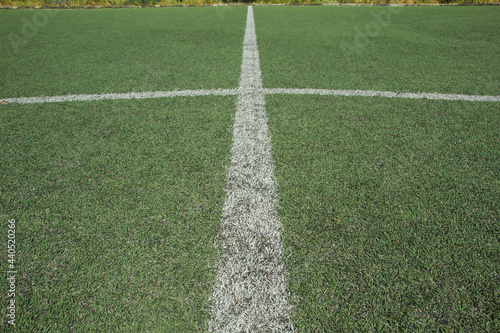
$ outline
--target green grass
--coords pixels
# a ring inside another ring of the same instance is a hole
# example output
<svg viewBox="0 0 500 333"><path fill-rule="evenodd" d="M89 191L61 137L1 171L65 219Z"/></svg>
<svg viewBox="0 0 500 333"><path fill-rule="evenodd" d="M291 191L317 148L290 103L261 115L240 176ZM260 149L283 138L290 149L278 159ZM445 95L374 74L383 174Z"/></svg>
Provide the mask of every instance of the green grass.
<svg viewBox="0 0 500 333"><path fill-rule="evenodd" d="M372 90L500 95L500 63L497 58L500 50L500 7L391 7L256 7L254 9L264 86L271 88L280 87ZM385 27L377 22L374 15L381 15ZM364 32L368 26L368 35Z"/></svg>
<svg viewBox="0 0 500 333"><path fill-rule="evenodd" d="M497 103L482 103L362 98L303 96L291 97L267 96L266 103L272 137L280 204L278 212L283 219L286 264L291 272L289 286L295 308L293 320L299 332L493 332L500 327L500 230L499 221L500 111Z"/></svg>
<svg viewBox="0 0 500 333"><path fill-rule="evenodd" d="M63 10L29 10L0 11L0 69L2 76L0 83L1 98L55 95L186 89L235 88L238 84L241 64L242 45L246 16L246 8L240 7L227 10L212 8L161 8L127 9ZM27 27L34 22L40 26L32 31Z"/></svg>
<svg viewBox="0 0 500 333"><path fill-rule="evenodd" d="M218 232L224 195L225 176L232 142L232 120L235 102L234 97L200 97L134 101L112 101L3 106L0 114L1 148L1 208L3 219L15 218L17 222L17 331L22 332L95 331L157 331L180 332L198 331L208 317L204 311L216 272L214 266L219 257L212 240ZM2 272L7 272L6 247L0 250ZM7 294L2 292L2 313L5 313ZM1 243L6 244L6 232L1 232ZM0 322L6 330L6 317Z"/></svg>
<svg viewBox="0 0 500 333"><path fill-rule="evenodd" d="M496 332L500 326L500 215L500 115L499 103L484 103L327 96L265 96L278 183L283 235L294 323L299 332ZM182 332L201 330L207 317L205 304L214 286L218 254L212 243L219 226L229 161L236 96L14 105L0 105L0 208L3 220L17 219L17 332L155 331ZM246 7L171 9L59 10L15 49L9 40L10 33L21 35L24 23L43 18L45 11L0 11L0 98L28 96L238 87ZM254 7L264 87L385 90L500 95L499 31L499 8L402 8L379 33L353 49L356 27L364 28L382 8ZM7 249L0 247L1 271L7 272ZM5 313L7 294L2 292L1 313ZM0 243L5 245L7 233L1 231ZM4 317L0 331L7 328Z"/></svg>

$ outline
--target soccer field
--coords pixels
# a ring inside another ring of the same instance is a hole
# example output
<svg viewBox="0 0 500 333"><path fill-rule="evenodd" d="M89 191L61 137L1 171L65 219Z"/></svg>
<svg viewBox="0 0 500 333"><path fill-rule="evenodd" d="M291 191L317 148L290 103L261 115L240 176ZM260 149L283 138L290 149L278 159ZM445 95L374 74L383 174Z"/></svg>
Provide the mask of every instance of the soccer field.
<svg viewBox="0 0 500 333"><path fill-rule="evenodd" d="M1 285L2 329L21 332L98 331L137 332L245 331L264 332L494 332L500 330L500 60L500 7L299 7L236 6L226 7L59 10L0 10L0 51L1 209L2 221L0 257L4 281ZM15 220L15 257L8 249L8 221ZM8 316L12 299L15 303L15 327Z"/></svg>

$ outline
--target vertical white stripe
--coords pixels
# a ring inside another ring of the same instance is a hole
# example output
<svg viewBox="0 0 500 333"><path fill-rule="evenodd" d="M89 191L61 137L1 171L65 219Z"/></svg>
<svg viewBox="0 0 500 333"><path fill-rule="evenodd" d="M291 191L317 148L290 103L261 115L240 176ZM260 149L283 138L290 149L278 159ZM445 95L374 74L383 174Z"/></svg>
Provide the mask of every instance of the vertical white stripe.
<svg viewBox="0 0 500 333"><path fill-rule="evenodd" d="M242 67L234 128L231 164L228 171L227 194L222 217L220 234L218 240L222 253L218 266L219 270L211 300L213 304L211 311L212 319L208 322L209 332L290 332L294 331L290 316L291 307L288 301L287 282L285 268L282 262L281 224L276 211L276 186L274 177L271 150L271 142L269 138L264 98L252 7L248 8L246 31L244 41Z"/></svg>

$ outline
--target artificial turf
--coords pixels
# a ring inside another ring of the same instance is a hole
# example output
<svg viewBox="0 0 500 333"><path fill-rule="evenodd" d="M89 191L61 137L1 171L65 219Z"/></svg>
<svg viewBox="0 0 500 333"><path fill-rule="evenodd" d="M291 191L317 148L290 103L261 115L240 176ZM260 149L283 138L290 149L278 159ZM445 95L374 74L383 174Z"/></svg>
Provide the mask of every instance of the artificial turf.
<svg viewBox="0 0 500 333"><path fill-rule="evenodd" d="M500 259L499 225L500 115L498 103L484 103L345 97L296 96L266 96L266 106L270 124L279 194L279 214L283 220L286 265L290 271L289 286L294 313L292 319L299 332L492 332L500 327Z"/></svg>
<svg viewBox="0 0 500 333"><path fill-rule="evenodd" d="M188 97L171 99L61 103L37 105L3 105L0 115L1 144L1 211L4 219L16 219L17 315L16 327L17 332L96 331L118 332L157 331L179 332L198 331L208 318L205 308L215 277L218 254L213 242L219 226L232 138L232 121L235 97ZM2 272L8 272L6 248L2 248L2 266ZM1 313L6 314L7 293L2 292ZM7 232L1 232L2 244L6 244ZM4 330L8 325L4 317L0 323Z"/></svg>
<svg viewBox="0 0 500 333"><path fill-rule="evenodd" d="M431 92L462 94L500 95L500 33L500 7L338 7L334 6L318 7L258 7L254 9L264 88L307 88L375 90L403 92Z"/></svg>
<svg viewBox="0 0 500 333"><path fill-rule="evenodd" d="M196 8L92 9L66 10L0 10L0 17L0 93L0 98L78 94L194 89L233 88L238 86L242 51L241 45L245 27L246 9L239 7L224 11L218 8Z"/></svg>
<svg viewBox="0 0 500 333"><path fill-rule="evenodd" d="M291 300L295 309L292 320L299 332L404 331L495 331L500 327L499 228L499 103L486 103L322 96L265 96L277 178ZM201 331L207 318L205 308L215 280L217 253L212 241L218 230L231 144L235 97L176 98L170 99L60 103L33 105L0 105L1 212L4 219L17 219L18 303L18 331ZM1 97L238 87L246 8L224 8L190 8L59 10L41 25L44 11L0 11L0 85ZM358 89L499 95L499 8L405 8L393 10L386 26L364 39L355 36L389 8L360 8L258 7L254 9L264 86L270 88ZM39 22L35 33L12 46L11 33L21 37L25 22ZM7 273L7 259L0 266Z"/></svg>

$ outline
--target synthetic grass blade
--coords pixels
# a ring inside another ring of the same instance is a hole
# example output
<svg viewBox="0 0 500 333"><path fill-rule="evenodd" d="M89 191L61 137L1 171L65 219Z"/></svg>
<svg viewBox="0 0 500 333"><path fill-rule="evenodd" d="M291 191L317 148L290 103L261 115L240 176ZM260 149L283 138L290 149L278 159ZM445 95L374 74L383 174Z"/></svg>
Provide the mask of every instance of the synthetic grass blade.
<svg viewBox="0 0 500 333"><path fill-rule="evenodd" d="M212 296L212 318L208 323L209 331L226 332L258 331L289 332L294 331L290 318L290 307L284 266L282 260L281 224L275 209L276 191L271 154L271 147L265 111L264 96L260 90L262 84L252 7L249 6L244 44L242 67L234 131L231 165L229 169L226 201L224 206L219 240L222 253L218 267L219 271Z"/></svg>

